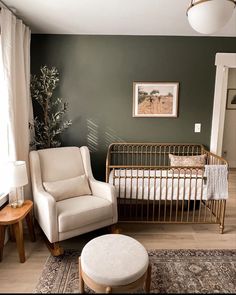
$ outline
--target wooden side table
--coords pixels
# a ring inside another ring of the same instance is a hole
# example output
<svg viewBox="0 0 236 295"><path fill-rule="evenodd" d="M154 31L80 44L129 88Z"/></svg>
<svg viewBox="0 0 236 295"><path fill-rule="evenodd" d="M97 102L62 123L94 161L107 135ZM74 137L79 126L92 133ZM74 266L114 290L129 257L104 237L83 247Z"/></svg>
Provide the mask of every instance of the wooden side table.
<svg viewBox="0 0 236 295"><path fill-rule="evenodd" d="M7 226L10 225L15 235L16 242L19 254L19 258L21 263L25 263L25 252L24 248L23 229L23 219L26 218L27 225L29 230L31 241L34 242L35 240L35 234L33 224L33 202L30 200L26 200L21 207L17 208L13 208L9 205L5 206L0 212L0 261L2 261L5 236L5 231Z"/></svg>

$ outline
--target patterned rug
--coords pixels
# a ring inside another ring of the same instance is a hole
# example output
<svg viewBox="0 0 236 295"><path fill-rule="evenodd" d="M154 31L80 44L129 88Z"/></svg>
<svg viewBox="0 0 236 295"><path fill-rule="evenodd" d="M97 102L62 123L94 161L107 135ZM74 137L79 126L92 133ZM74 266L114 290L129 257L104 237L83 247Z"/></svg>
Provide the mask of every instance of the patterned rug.
<svg viewBox="0 0 236 295"><path fill-rule="evenodd" d="M153 250L148 251L152 267L152 272L151 293L180 293L184 294L189 293L236 293L236 250ZM45 265L40 279L33 293L78 293L79 288L78 271L78 258L80 254L77 250L66 250L62 257L56 257L50 256ZM86 292L91 293L93 292L86 287Z"/></svg>

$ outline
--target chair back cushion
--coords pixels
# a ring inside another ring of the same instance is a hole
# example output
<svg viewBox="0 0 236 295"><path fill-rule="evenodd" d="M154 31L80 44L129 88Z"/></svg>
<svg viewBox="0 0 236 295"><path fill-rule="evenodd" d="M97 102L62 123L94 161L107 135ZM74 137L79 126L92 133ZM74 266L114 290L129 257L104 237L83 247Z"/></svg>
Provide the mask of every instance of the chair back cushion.
<svg viewBox="0 0 236 295"><path fill-rule="evenodd" d="M84 195L91 195L91 191L88 182L86 175L82 175L80 176L63 180L47 182L43 182L44 189L54 197L56 201L59 201L74 197L76 197Z"/></svg>
<svg viewBox="0 0 236 295"><path fill-rule="evenodd" d="M80 151L79 147L61 147L57 148L53 148L38 150L39 157L40 161L41 170L42 182L49 182L68 179L80 176L85 174L82 157Z"/></svg>
<svg viewBox="0 0 236 295"><path fill-rule="evenodd" d="M38 150L40 162L42 182L45 190L49 193L54 197L56 201L60 201L66 199L83 195L91 195L91 191L89 185L87 177L85 173L83 162L80 150L78 147L61 147L57 148L54 148Z"/></svg>

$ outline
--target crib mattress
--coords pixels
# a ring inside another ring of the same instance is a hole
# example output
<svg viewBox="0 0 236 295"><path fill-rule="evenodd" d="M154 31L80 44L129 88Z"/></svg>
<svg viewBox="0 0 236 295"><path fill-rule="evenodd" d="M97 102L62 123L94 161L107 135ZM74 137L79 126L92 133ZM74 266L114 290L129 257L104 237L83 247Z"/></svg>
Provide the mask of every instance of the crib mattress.
<svg viewBox="0 0 236 295"><path fill-rule="evenodd" d="M148 200L207 200L207 187L202 176L193 175L192 177L183 179L183 177L188 175L180 173L180 174L164 170L138 170L116 169L110 172L109 177L109 183L115 185L117 197L129 199Z"/></svg>

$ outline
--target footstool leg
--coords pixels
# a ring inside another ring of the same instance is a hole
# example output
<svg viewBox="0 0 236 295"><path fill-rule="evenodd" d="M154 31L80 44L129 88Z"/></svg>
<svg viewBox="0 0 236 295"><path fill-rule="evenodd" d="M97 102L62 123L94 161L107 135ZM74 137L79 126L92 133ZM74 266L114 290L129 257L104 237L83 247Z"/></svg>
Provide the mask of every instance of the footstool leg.
<svg viewBox="0 0 236 295"><path fill-rule="evenodd" d="M84 293L84 282L82 276L81 260L81 259L79 256L79 291L80 293Z"/></svg>
<svg viewBox="0 0 236 295"><path fill-rule="evenodd" d="M112 289L109 285L108 287L106 287L105 293L107 294L108 293L112 293Z"/></svg>
<svg viewBox="0 0 236 295"><path fill-rule="evenodd" d="M151 266L150 262L147 270L146 278L145 283L145 284L144 288L146 293L150 293L151 279Z"/></svg>

